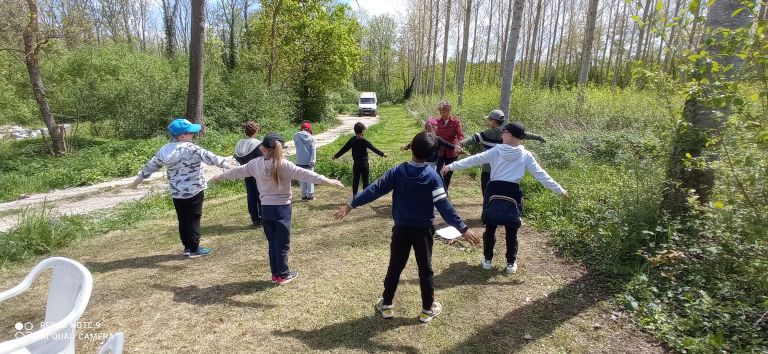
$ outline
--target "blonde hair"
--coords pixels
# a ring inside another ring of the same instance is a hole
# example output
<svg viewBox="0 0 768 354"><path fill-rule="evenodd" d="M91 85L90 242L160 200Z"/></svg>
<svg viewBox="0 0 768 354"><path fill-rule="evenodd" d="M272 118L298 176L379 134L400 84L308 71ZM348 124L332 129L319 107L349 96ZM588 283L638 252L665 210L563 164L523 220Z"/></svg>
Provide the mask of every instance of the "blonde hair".
<svg viewBox="0 0 768 354"><path fill-rule="evenodd" d="M439 112L440 111L441 111L445 108L451 109L452 108L451 104L447 101L445 100L441 100L438 104L437 108Z"/></svg>
<svg viewBox="0 0 768 354"><path fill-rule="evenodd" d="M272 161L272 165L271 176L275 183L280 184L280 179L279 172L282 165L283 157L284 159L283 152L283 146L279 141L275 141L275 146L269 152L269 156Z"/></svg>

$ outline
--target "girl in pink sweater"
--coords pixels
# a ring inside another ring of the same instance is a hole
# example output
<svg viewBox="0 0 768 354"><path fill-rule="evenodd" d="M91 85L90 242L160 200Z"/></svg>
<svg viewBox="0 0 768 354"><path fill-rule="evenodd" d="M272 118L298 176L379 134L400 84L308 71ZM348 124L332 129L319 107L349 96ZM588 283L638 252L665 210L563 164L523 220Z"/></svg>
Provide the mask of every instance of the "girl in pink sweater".
<svg viewBox="0 0 768 354"><path fill-rule="evenodd" d="M284 141L278 134L268 134L264 138L260 146L263 156L252 160L245 165L232 169L213 177L211 181L223 179L240 179L246 177L254 177L259 188L262 211L262 219L264 231L269 245L269 255L272 278L272 283L285 284L293 280L298 276L298 272L290 270L288 264L288 254L290 250L291 206L291 180L295 179L304 182L319 184L329 184L343 188L344 186L340 181L328 178L307 169L302 169L283 157Z"/></svg>

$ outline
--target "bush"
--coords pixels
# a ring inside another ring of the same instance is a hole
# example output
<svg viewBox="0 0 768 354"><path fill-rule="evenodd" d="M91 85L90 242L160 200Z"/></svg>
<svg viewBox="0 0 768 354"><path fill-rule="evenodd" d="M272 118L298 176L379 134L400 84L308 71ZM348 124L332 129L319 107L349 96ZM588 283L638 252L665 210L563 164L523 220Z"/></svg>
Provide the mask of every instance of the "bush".
<svg viewBox="0 0 768 354"><path fill-rule="evenodd" d="M19 226L6 234L0 233L0 265L5 263L19 261L50 253L68 244L87 233L87 224L83 218L77 217L63 217L55 219L44 210L37 212L28 212L21 215Z"/></svg>

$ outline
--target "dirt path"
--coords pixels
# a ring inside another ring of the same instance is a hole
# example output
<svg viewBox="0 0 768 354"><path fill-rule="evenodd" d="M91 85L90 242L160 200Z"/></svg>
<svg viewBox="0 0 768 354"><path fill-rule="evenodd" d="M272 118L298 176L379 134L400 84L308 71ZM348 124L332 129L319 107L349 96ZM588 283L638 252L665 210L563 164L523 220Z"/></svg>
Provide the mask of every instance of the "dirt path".
<svg viewBox="0 0 768 354"><path fill-rule="evenodd" d="M140 199L148 195L164 192L168 188L164 171L161 173L156 173L148 179L136 190L124 188L135 178L133 176L114 180L89 186L77 187L31 195L27 198L10 202L0 203L0 232L5 232L16 226L19 220L18 214L26 209L33 210L38 210L43 207L50 210L55 215L83 215L111 208L123 203ZM378 117L338 116L342 124L325 132L316 135L315 140L318 146L326 145L331 143L344 133L351 133L354 124L359 121L368 126L378 123ZM208 177L221 171L218 167L205 165L204 172ZM289 138L287 144L287 152L289 156L295 153L293 141ZM237 164L232 160L232 164Z"/></svg>

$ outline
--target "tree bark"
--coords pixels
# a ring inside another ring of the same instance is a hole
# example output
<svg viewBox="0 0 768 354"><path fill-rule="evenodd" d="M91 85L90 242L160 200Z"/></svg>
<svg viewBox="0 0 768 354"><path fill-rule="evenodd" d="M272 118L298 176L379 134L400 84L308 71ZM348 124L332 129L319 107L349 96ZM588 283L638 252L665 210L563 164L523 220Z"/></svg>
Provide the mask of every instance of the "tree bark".
<svg viewBox="0 0 768 354"><path fill-rule="evenodd" d="M537 43L537 39L539 27L539 23L541 19L542 0L537 0L536 14L534 20L533 29L533 33L531 39L531 44L529 50L528 64L527 77L527 82L530 84L532 81L533 73L535 69L534 66L535 65L534 60L536 51Z"/></svg>
<svg viewBox="0 0 768 354"><path fill-rule="evenodd" d="M484 79L486 74L488 62L488 58L490 47L490 40L491 30L494 24L492 20L493 18L493 1L495 0L490 0L488 15L489 20L487 33L483 67L481 74L481 84Z"/></svg>
<svg viewBox="0 0 768 354"><path fill-rule="evenodd" d="M282 2L281 0L277 0L275 7L272 14L270 34L270 58L268 66L268 87L272 87L273 82L274 78L274 72L277 58L275 54L276 23Z"/></svg>
<svg viewBox="0 0 768 354"><path fill-rule="evenodd" d="M692 210L688 202L689 191L693 191L693 195L701 203L709 203L716 177L714 171L709 165L718 159L716 153L707 148L712 140L718 138L730 114L730 106L718 109L707 102L708 99L725 94L724 89L711 84L705 84L700 94L691 94L686 101L683 113L683 124L679 124L673 143L673 150L669 162L663 195L662 208L672 216L685 216ZM705 25L708 35L701 40L700 49L710 53L712 60L724 68L732 65L731 69L717 78L710 70L697 71L693 74L699 76L696 81L707 78L709 82L720 81L731 81L738 75L742 65L742 59L736 55L721 55L721 48L719 44L723 40L718 30L724 29L732 31L742 28L749 28L753 22L752 12L745 11L732 15L743 6L740 0L718 0L709 8ZM694 164L690 167L686 165L688 157L704 159L705 165ZM703 61L699 64L705 69L710 65Z"/></svg>
<svg viewBox="0 0 768 354"><path fill-rule="evenodd" d="M472 0L468 0L465 9L464 25L462 39L463 43L462 47L461 58L459 64L459 71L457 81L457 105L460 106L463 104L463 95L467 61L467 57L469 36L469 28L471 20L472 8Z"/></svg>
<svg viewBox="0 0 768 354"><path fill-rule="evenodd" d="M469 61L469 85L471 85L473 80L474 75L475 61L475 55L477 48L477 38L478 22L478 18L480 10L480 2L478 2L475 10L474 27L473 33L472 48L471 57Z"/></svg>
<svg viewBox="0 0 768 354"><path fill-rule="evenodd" d="M205 28L205 0L191 0L190 40L189 57L189 80L186 113L186 117L193 123L204 124L203 115L203 68L204 50Z"/></svg>
<svg viewBox="0 0 768 354"><path fill-rule="evenodd" d="M37 56L40 44L37 38L38 34L38 8L36 0L26 0L28 8L29 20L23 32L23 39L25 54L24 58L33 92L34 97L53 144L53 153L57 156L62 155L66 152L63 135L57 125L52 113L47 99L45 86L41 75Z"/></svg>
<svg viewBox="0 0 768 354"><path fill-rule="evenodd" d="M585 99L585 88L589 75L591 63L591 59L593 48L595 27L599 0L590 0L587 17L587 21L585 31L585 38L582 49L581 57L581 61L578 82L577 110L579 116L582 111Z"/></svg>
<svg viewBox="0 0 768 354"><path fill-rule="evenodd" d="M447 73L448 49L448 45L450 24L450 20L451 6L452 0L446 0L446 11L445 24L443 44L443 53L441 75L441 83L440 96L441 100L444 99L446 87Z"/></svg>
<svg viewBox="0 0 768 354"><path fill-rule="evenodd" d="M502 80L500 102L500 109L505 113L505 123L509 123L509 117L514 70L517 48L519 42L523 10L525 0L515 0L513 7L513 17L507 50L506 59L502 76Z"/></svg>

